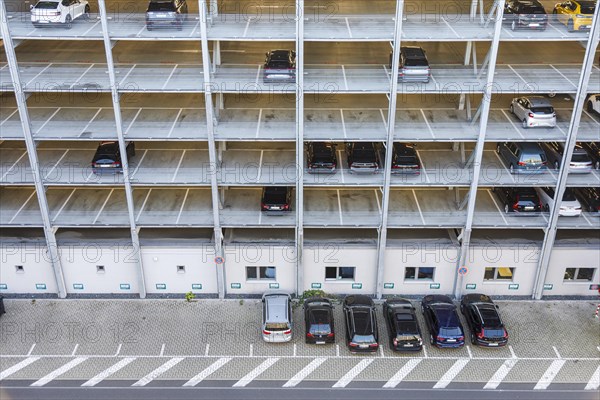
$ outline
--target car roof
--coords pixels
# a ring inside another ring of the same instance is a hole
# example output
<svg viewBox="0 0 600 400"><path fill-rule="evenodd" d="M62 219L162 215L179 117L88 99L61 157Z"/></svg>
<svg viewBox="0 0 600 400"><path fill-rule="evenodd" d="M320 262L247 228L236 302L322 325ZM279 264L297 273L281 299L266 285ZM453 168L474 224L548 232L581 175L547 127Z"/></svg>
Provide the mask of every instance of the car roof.
<svg viewBox="0 0 600 400"><path fill-rule="evenodd" d="M493 304L493 302L491 298L487 295L479 293L474 293L470 294L467 294L463 296L461 301L467 302L470 303L484 303Z"/></svg>
<svg viewBox="0 0 600 400"><path fill-rule="evenodd" d="M393 298L385 300L385 304L390 307L403 308L413 308L412 304L409 299L401 298Z"/></svg>
<svg viewBox="0 0 600 400"><path fill-rule="evenodd" d="M449 296L443 295L428 295L423 298L422 302L425 303L429 304L440 303L446 303L451 305L455 305L454 304L452 300Z"/></svg>
<svg viewBox="0 0 600 400"><path fill-rule="evenodd" d="M287 193L288 187L286 186L268 186L264 188L266 193Z"/></svg>
<svg viewBox="0 0 600 400"><path fill-rule="evenodd" d="M331 302L329 299L316 297L314 298L310 298L305 300L304 303L305 307L331 307Z"/></svg>
<svg viewBox="0 0 600 400"><path fill-rule="evenodd" d="M414 155L416 154L416 151L412 144L405 143L393 143L393 148L396 153L400 153Z"/></svg>
<svg viewBox="0 0 600 400"><path fill-rule="evenodd" d="M266 307L266 314L265 318L267 322L288 322L288 307L289 295L285 294L278 294L268 294L263 296L267 304L268 302L268 307Z"/></svg>
<svg viewBox="0 0 600 400"><path fill-rule="evenodd" d="M543 97L539 96L530 96L525 98L534 106L552 106L552 105L549 100Z"/></svg>
<svg viewBox="0 0 600 400"><path fill-rule="evenodd" d="M369 296L363 295L349 295L344 298L344 304L347 306L352 307L356 306L357 307L372 307L373 305L373 301Z"/></svg>
<svg viewBox="0 0 600 400"><path fill-rule="evenodd" d="M281 58L286 59L288 58L291 51L289 50L272 50L270 53L272 58Z"/></svg>
<svg viewBox="0 0 600 400"><path fill-rule="evenodd" d="M523 151L539 152L543 151L541 147L538 143L530 142L516 142L515 144Z"/></svg>
<svg viewBox="0 0 600 400"><path fill-rule="evenodd" d="M401 50L405 55L407 57L422 57L426 56L424 51L421 47L417 46L403 46L402 45Z"/></svg>

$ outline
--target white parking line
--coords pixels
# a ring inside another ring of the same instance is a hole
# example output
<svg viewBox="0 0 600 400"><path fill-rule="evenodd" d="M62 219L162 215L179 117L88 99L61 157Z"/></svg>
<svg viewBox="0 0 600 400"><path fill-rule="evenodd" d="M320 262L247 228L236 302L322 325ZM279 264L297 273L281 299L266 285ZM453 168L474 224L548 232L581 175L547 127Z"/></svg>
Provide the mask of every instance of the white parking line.
<svg viewBox="0 0 600 400"><path fill-rule="evenodd" d="M374 359L363 359L349 371L336 382L332 387L335 388L344 388L357 376L367 367L372 363Z"/></svg>
<svg viewBox="0 0 600 400"><path fill-rule="evenodd" d="M552 68L565 79L572 85L575 87L577 87L577 85L568 78L556 68L552 65L550 64L548 65Z"/></svg>
<svg viewBox="0 0 600 400"><path fill-rule="evenodd" d="M128 357L122 359L118 362L95 376L81 385L83 387L92 387L96 385L108 377L112 375L126 366L132 362L137 359L134 357Z"/></svg>
<svg viewBox="0 0 600 400"><path fill-rule="evenodd" d="M442 17L441 19L447 26L456 36L456 38L461 38L461 37L452 27L445 19L445 18Z"/></svg>
<svg viewBox="0 0 600 400"><path fill-rule="evenodd" d="M215 372L231 360L232 358L227 357L223 358L220 358L212 364L196 375L187 382L182 385L186 387L191 387L195 386L202 381Z"/></svg>
<svg viewBox="0 0 600 400"><path fill-rule="evenodd" d="M517 133L524 139L524 136L517 125L516 125L511 117L505 110L502 109L500 110L511 124Z"/></svg>
<svg viewBox="0 0 600 400"><path fill-rule="evenodd" d="M343 184L345 183L344 168L342 160L342 154L343 156L342 150L338 150L338 161L339 169L341 176L341 183Z"/></svg>
<svg viewBox="0 0 600 400"><path fill-rule="evenodd" d="M93 68L95 64L91 64L75 81L74 83L70 85L70 89L74 87L75 85L79 83L82 78L89 72L89 70Z"/></svg>
<svg viewBox="0 0 600 400"><path fill-rule="evenodd" d="M34 189L26 200L17 211L13 216L9 222L10 223L12 223L16 218L19 214L29 202L36 193Z"/></svg>
<svg viewBox="0 0 600 400"><path fill-rule="evenodd" d="M600 366L598 366L594 373L585 387L584 390L598 390L600 387Z"/></svg>
<svg viewBox="0 0 600 400"><path fill-rule="evenodd" d="M130 69L120 81L119 83L122 84L128 77L137 65L138 64L134 64Z"/></svg>
<svg viewBox="0 0 600 400"><path fill-rule="evenodd" d="M260 133L260 129L262 117L263 108L259 109L259 112L257 124L255 136L255 138L258 138Z"/></svg>
<svg viewBox="0 0 600 400"><path fill-rule="evenodd" d="M458 359L450 368L440 379L433 387L435 389L442 389L447 387L452 381L468 363L471 360L467 359Z"/></svg>
<svg viewBox="0 0 600 400"><path fill-rule="evenodd" d="M36 343L33 343L29 350L28 354L27 352L27 357L29 357L33 351L34 347L35 349Z"/></svg>
<svg viewBox="0 0 600 400"><path fill-rule="evenodd" d="M338 208L339 213L340 225L342 225L344 224L343 220L342 205L341 206L340 190L338 189L336 190L337 194Z"/></svg>
<svg viewBox="0 0 600 400"><path fill-rule="evenodd" d="M52 63L50 63L37 74L29 81L24 85L25 88L32 82L36 79L51 66L54 64Z"/></svg>
<svg viewBox="0 0 600 400"><path fill-rule="evenodd" d="M18 109L15 109L11 114L0 123L0 125L2 125L7 121L16 113L17 113Z"/></svg>
<svg viewBox="0 0 600 400"><path fill-rule="evenodd" d="M175 120L174 120L167 136L167 138L170 138L171 135L174 130L174 129L178 122L180 115L182 114L183 108L180 108L176 116Z"/></svg>
<svg viewBox="0 0 600 400"><path fill-rule="evenodd" d="M185 193L184 198L179 211L178 214L176 221L176 225L179 224L180 219L185 205L187 199L189 194L190 189L188 188L187 188ZM208 347L208 344L207 345ZM208 348L207 349L208 351Z"/></svg>
<svg viewBox="0 0 600 400"><path fill-rule="evenodd" d="M77 343L74 348L71 354L71 356L73 356L74 357L79 347L79 344Z"/></svg>
<svg viewBox="0 0 600 400"><path fill-rule="evenodd" d="M260 182L261 177L262 173L262 166L263 162L264 150L261 150L260 153L259 164L257 173L257 177L256 181L257 183Z"/></svg>
<svg viewBox="0 0 600 400"><path fill-rule="evenodd" d="M61 107L59 107L59 108L55 110L39 129L38 128L37 132L41 132L42 130L49 122L61 109Z"/></svg>
<svg viewBox="0 0 600 400"><path fill-rule="evenodd" d="M253 380L262 373L269 368L280 359L277 357L267 359L253 370L251 371L233 385L233 387L244 387L248 385Z"/></svg>
<svg viewBox="0 0 600 400"><path fill-rule="evenodd" d="M210 343L207 343L205 349L205 357L208 357L209 353L210 345Z"/></svg>
<svg viewBox="0 0 600 400"><path fill-rule="evenodd" d="M379 189L375 189L374 192L375 192L376 202L378 206L379 213L380 215L382 214L382 210L380 201L377 190Z"/></svg>
<svg viewBox="0 0 600 400"><path fill-rule="evenodd" d="M64 208L71 198L77 189L78 188L74 188L67 198L60 208L57 213L52 220L52 222L55 222L58 217L61 213Z"/></svg>
<svg viewBox="0 0 600 400"><path fill-rule="evenodd" d="M379 109L381 117L382 117L382 119L384 126L386 129L387 131L388 127L388 124L383 110L381 109Z"/></svg>
<svg viewBox="0 0 600 400"><path fill-rule="evenodd" d="M482 389L496 389L503 381L510 371L516 364L518 360L513 358L507 360L503 363L492 377L486 384Z"/></svg>
<svg viewBox="0 0 600 400"><path fill-rule="evenodd" d="M344 116L343 111L343 109L340 109L341 120L342 128L344 139L348 138L347 137L347 134L346 129Z"/></svg>
<svg viewBox="0 0 600 400"><path fill-rule="evenodd" d="M514 70L514 68L509 64L506 65L511 69L513 73L527 85L529 85L529 83L522 78L521 75L518 74L516 70Z"/></svg>
<svg viewBox="0 0 600 400"><path fill-rule="evenodd" d="M20 362L13 366L8 368L0 373L0 381L1 381L17 372L22 369L28 366L34 362L40 359L40 357L29 357Z"/></svg>
<svg viewBox="0 0 600 400"><path fill-rule="evenodd" d="M146 149L142 155L142 156L139 161L135 169L131 175L131 177L135 176L135 175L139 169L145 157L148 152L148 149Z"/></svg>
<svg viewBox="0 0 600 400"><path fill-rule="evenodd" d="M253 355L253 345L251 342L249 345L249 356L252 357Z"/></svg>
<svg viewBox="0 0 600 400"><path fill-rule="evenodd" d="M598 125L600 125L600 121L599 123L589 112L584 109L583 111L592 121Z"/></svg>
<svg viewBox="0 0 600 400"><path fill-rule="evenodd" d="M140 37L139 36L142 32L142 31L146 29L146 26L142 27L136 34L136 37Z"/></svg>
<svg viewBox="0 0 600 400"><path fill-rule="evenodd" d="M311 373L321 365L327 358L322 357L320 358L316 358L313 360L283 385L283 387L295 387Z"/></svg>
<svg viewBox="0 0 600 400"><path fill-rule="evenodd" d="M188 37L192 37L196 30L199 25L199 22L197 22L192 29L189 35L188 36Z"/></svg>
<svg viewBox="0 0 600 400"><path fill-rule="evenodd" d="M348 32L350 38L353 38L352 32L350 27L348 18L346 16L345 20Z"/></svg>
<svg viewBox="0 0 600 400"><path fill-rule="evenodd" d="M425 225L425 221L419 203L414 189L410 191L413 193L414 200L415 198L416 205L418 209L422 223Z"/></svg>
<svg viewBox="0 0 600 400"><path fill-rule="evenodd" d="M421 169L424 174L427 183L431 183L426 170L426 166L424 163L419 151L417 149L416 152L418 156L421 161Z"/></svg>
<svg viewBox="0 0 600 400"><path fill-rule="evenodd" d="M101 106L94 115L81 131L79 135L80 136L87 131L87 130L91 124L93 122L103 109Z"/></svg>
<svg viewBox="0 0 600 400"><path fill-rule="evenodd" d="M580 215L585 219L590 226L591 226L595 225L587 218L583 212Z"/></svg>
<svg viewBox="0 0 600 400"><path fill-rule="evenodd" d="M423 117L429 131L431 136L434 138L435 138L434 132L433 131L423 110L424 109L419 109Z"/></svg>
<svg viewBox="0 0 600 400"><path fill-rule="evenodd" d="M164 90L167 86L171 78L178 67L178 63L177 65L176 63L172 70L168 76L166 81L165 82L162 87L162 90Z"/></svg>
<svg viewBox="0 0 600 400"><path fill-rule="evenodd" d="M145 197L141 207L136 218L136 222L138 221L144 209L150 195L153 189L151 187L147 193L146 197Z"/></svg>
<svg viewBox="0 0 600 400"><path fill-rule="evenodd" d="M58 160L52 167L44 177L43 179L46 180L56 168L64 158L67 154L70 151L67 149Z"/></svg>
<svg viewBox="0 0 600 400"><path fill-rule="evenodd" d="M101 20L98 20L95 24L91 25L93 26L91 27L82 34L82 36L86 37L84 36L86 35L100 23L101 23Z"/></svg>
<svg viewBox="0 0 600 400"><path fill-rule="evenodd" d="M257 73L255 83L257 86L258 88L259 82L260 74L262 67L262 65L259 65L257 71Z"/></svg>
<svg viewBox="0 0 600 400"><path fill-rule="evenodd" d="M383 385L383 388L394 388L401 383L404 378L423 360L421 359L411 359Z"/></svg>
<svg viewBox="0 0 600 400"><path fill-rule="evenodd" d="M512 346L510 344L508 347L511 354L511 356L513 359L517 359L517 357Z"/></svg>
<svg viewBox="0 0 600 400"><path fill-rule="evenodd" d="M166 344L164 342L161 346L161 349L159 354L161 358L164 354L164 352Z"/></svg>
<svg viewBox="0 0 600 400"><path fill-rule="evenodd" d="M498 211L506 226L507 225L508 227L508 223L505 217L504 216L504 212L498 205L494 196L491 191L492 190L486 190L486 191L489 195Z"/></svg>
<svg viewBox="0 0 600 400"><path fill-rule="evenodd" d="M473 358L472 351L469 345L467 345L466 348L470 359L472 359Z"/></svg>
<svg viewBox="0 0 600 400"><path fill-rule="evenodd" d="M96 224L96 223L104 209L109 200L115 189L111 189L108 195L104 201L99 211L94 219L92 224Z"/></svg>
<svg viewBox="0 0 600 400"><path fill-rule="evenodd" d="M346 92L348 89L349 91L347 80L345 69L344 65L341 65L344 82Z"/></svg>
<svg viewBox="0 0 600 400"><path fill-rule="evenodd" d="M140 114L142 112L143 108L139 108L135 115L134 116L132 120L129 124L125 131L124 130L124 135L128 135L127 134L133 125Z"/></svg>
<svg viewBox="0 0 600 400"><path fill-rule="evenodd" d="M174 182L175 180L184 158L187 150L184 149L178 163L175 171L171 180L171 182Z"/></svg>
<svg viewBox="0 0 600 400"><path fill-rule="evenodd" d="M145 386L153 380L176 365L184 359L183 357L175 357L166 362L162 365L151 372L136 382L131 385L137 387L141 386Z"/></svg>
<svg viewBox="0 0 600 400"><path fill-rule="evenodd" d="M557 346L552 346L553 350L555 353L558 359L562 359L562 358L556 347Z"/></svg>
<svg viewBox="0 0 600 400"><path fill-rule="evenodd" d="M546 389L552 382L560 370L566 362L566 360L554 360L550 366L543 375L535 386L533 390L539 390Z"/></svg>
<svg viewBox="0 0 600 400"><path fill-rule="evenodd" d="M2 176L0 179L0 181L4 181L5 177L10 173L21 160L26 154L27 156L27 151L25 151L15 162Z"/></svg>
<svg viewBox="0 0 600 400"><path fill-rule="evenodd" d="M249 18L243 33L242 37L246 37L247 33L248 30L250 25L251 19Z"/></svg>
<svg viewBox="0 0 600 400"><path fill-rule="evenodd" d="M30 386L37 387L43 386L72 369L83 362L87 360L87 357L79 357L72 360L66 364L59 368L51 372L37 381L33 382Z"/></svg>

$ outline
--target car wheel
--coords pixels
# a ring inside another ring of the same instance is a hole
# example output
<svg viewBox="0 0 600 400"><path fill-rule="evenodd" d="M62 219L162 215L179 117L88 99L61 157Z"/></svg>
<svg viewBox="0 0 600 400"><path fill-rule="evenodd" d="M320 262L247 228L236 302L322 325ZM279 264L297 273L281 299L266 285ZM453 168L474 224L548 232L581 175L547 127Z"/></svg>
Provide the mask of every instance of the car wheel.
<svg viewBox="0 0 600 400"><path fill-rule="evenodd" d="M65 29L71 29L72 27L72 19L70 15L67 15L65 19L64 25Z"/></svg>
<svg viewBox="0 0 600 400"><path fill-rule="evenodd" d="M470 336L470 340L473 345L477 344L476 343L475 338L475 336L471 331Z"/></svg>
<svg viewBox="0 0 600 400"><path fill-rule="evenodd" d="M589 206L589 211L590 213L594 213L595 211L594 207L593 206Z"/></svg>
<svg viewBox="0 0 600 400"><path fill-rule="evenodd" d="M496 150L499 155L501 151L501 147L500 144L497 144Z"/></svg>
<svg viewBox="0 0 600 400"><path fill-rule="evenodd" d="M591 101L588 101L587 104L587 108L588 112L592 113L594 111L593 109L593 105Z"/></svg>
<svg viewBox="0 0 600 400"><path fill-rule="evenodd" d="M509 169L510 174L514 174L514 168L513 164L510 164Z"/></svg>
<svg viewBox="0 0 600 400"><path fill-rule="evenodd" d="M84 14L84 18L85 20L89 20L90 18L90 9L89 5L86 5L85 7Z"/></svg>
<svg viewBox="0 0 600 400"><path fill-rule="evenodd" d="M505 213L507 213L507 215L510 211L509 205L507 203L506 205L505 203L504 208Z"/></svg>
<svg viewBox="0 0 600 400"><path fill-rule="evenodd" d="M511 26L512 31L515 31L517 27L516 21L513 20Z"/></svg>
<svg viewBox="0 0 600 400"><path fill-rule="evenodd" d="M546 204L544 207L544 211L547 212L549 212L550 208L549 209L549 204Z"/></svg>
<svg viewBox="0 0 600 400"><path fill-rule="evenodd" d="M513 115L514 113L514 107L512 103L509 108L510 111Z"/></svg>
<svg viewBox="0 0 600 400"><path fill-rule="evenodd" d="M598 170L600 170L600 161L596 161L595 165L595 169Z"/></svg>
<svg viewBox="0 0 600 400"><path fill-rule="evenodd" d="M549 94L548 92L548 97L553 98L557 95L556 94L555 92L550 92Z"/></svg>
<svg viewBox="0 0 600 400"><path fill-rule="evenodd" d="M560 166L557 160L556 162L555 160L554 165L554 167L557 171L560 167Z"/></svg>
<svg viewBox="0 0 600 400"><path fill-rule="evenodd" d="M430 344L433 346L435 343L434 339L432 334L430 334Z"/></svg>
<svg viewBox="0 0 600 400"><path fill-rule="evenodd" d="M569 32L573 32L574 30L574 24L573 20L569 20L567 23L567 29Z"/></svg>
<svg viewBox="0 0 600 400"><path fill-rule="evenodd" d="M522 127L525 129L529 128L528 127L527 120L525 119L523 119L522 123Z"/></svg>

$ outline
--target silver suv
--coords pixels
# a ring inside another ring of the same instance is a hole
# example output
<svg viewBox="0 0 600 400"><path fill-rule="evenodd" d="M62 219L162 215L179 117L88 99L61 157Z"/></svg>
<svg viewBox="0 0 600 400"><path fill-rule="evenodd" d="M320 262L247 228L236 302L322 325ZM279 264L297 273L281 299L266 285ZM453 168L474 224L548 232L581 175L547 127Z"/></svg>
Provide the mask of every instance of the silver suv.
<svg viewBox="0 0 600 400"><path fill-rule="evenodd" d="M569 164L569 173L592 173L593 164L591 159L587 153L580 145L576 145L573 152L571 160ZM555 169L559 169L562 162L564 151L564 144L557 142L549 142L542 144L549 161L554 167Z"/></svg>
<svg viewBox="0 0 600 400"><path fill-rule="evenodd" d="M556 125L556 116L554 108L546 98L538 96L533 96L529 97L524 97L514 98L510 106L510 112L514 114L522 123L523 128L538 127L545 127L554 128Z"/></svg>
<svg viewBox="0 0 600 400"><path fill-rule="evenodd" d="M291 296L286 293L265 293L262 297L262 336L264 341L269 342L289 342L292 338L292 319Z"/></svg>

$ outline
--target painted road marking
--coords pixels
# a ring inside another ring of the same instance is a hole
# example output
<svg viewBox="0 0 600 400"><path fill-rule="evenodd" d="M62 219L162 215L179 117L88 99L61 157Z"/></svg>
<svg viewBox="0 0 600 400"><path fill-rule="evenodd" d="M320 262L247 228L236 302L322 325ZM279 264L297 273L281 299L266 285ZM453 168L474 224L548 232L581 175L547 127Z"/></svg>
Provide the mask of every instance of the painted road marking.
<svg viewBox="0 0 600 400"><path fill-rule="evenodd" d="M66 364L59 368L53 371L37 381L31 384L30 386L43 386L61 375L62 375L83 362L87 360L87 357L79 357L72 360Z"/></svg>
<svg viewBox="0 0 600 400"><path fill-rule="evenodd" d="M147 375L136 382L131 385L133 386L145 386L153 380L176 365L184 359L183 357L176 357L171 359Z"/></svg>
<svg viewBox="0 0 600 400"><path fill-rule="evenodd" d="M282 386L284 387L295 387L326 360L326 358L322 357L321 358L317 358L313 360Z"/></svg>
<svg viewBox="0 0 600 400"><path fill-rule="evenodd" d="M365 359L361 361L334 384L332 387L336 388L340 387L341 388L345 387L361 372L368 366L373 362L373 359Z"/></svg>
<svg viewBox="0 0 600 400"><path fill-rule="evenodd" d="M600 387L600 365L595 371L591 378L585 387L585 390L598 390Z"/></svg>
<svg viewBox="0 0 600 400"><path fill-rule="evenodd" d="M435 389L439 389L446 388L458 374L468 363L471 360L467 359L458 359L453 365L440 379L433 387Z"/></svg>
<svg viewBox="0 0 600 400"><path fill-rule="evenodd" d="M499 385L505 378L510 371L516 364L518 360L513 358L514 359L509 359L504 362L492 377L486 384L483 389L496 389Z"/></svg>
<svg viewBox="0 0 600 400"><path fill-rule="evenodd" d="M86 387L91 387L96 385L103 380L117 372L136 359L135 357L122 358L119 362L118 362L95 376L89 380L83 383L81 386Z"/></svg>
<svg viewBox="0 0 600 400"><path fill-rule="evenodd" d="M22 369L28 366L39 359L41 358L39 357L30 357L26 359L7 369L1 372L0 373L0 381L12 375Z"/></svg>
<svg viewBox="0 0 600 400"><path fill-rule="evenodd" d="M199 373L184 384L182 386L195 386L202 381L219 369L224 365L229 362L232 358L229 357L225 358L220 358L212 364Z"/></svg>
<svg viewBox="0 0 600 400"><path fill-rule="evenodd" d="M395 388L423 359L411 359L391 378L384 384L383 388Z"/></svg>
<svg viewBox="0 0 600 400"><path fill-rule="evenodd" d="M234 384L233 387L246 387L249 383L279 360L276 356L275 358L269 358L266 360L253 370L251 371L241 379Z"/></svg>
<svg viewBox="0 0 600 400"><path fill-rule="evenodd" d="M552 362L552 363L538 382L534 388L534 390L538 390L545 389L550 385L567 360L560 360L556 360Z"/></svg>

